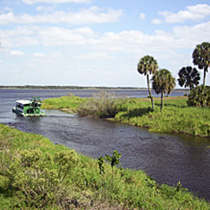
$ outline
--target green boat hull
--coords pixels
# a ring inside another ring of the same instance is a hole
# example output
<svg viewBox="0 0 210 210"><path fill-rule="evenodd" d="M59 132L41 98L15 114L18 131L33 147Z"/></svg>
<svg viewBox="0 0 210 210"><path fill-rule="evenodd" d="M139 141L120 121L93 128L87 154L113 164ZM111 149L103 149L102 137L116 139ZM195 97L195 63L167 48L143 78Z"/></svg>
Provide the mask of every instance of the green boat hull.
<svg viewBox="0 0 210 210"><path fill-rule="evenodd" d="M27 117L42 117L47 115L42 111L41 111L38 113L24 113L17 110L15 106L12 110L14 113L20 116Z"/></svg>

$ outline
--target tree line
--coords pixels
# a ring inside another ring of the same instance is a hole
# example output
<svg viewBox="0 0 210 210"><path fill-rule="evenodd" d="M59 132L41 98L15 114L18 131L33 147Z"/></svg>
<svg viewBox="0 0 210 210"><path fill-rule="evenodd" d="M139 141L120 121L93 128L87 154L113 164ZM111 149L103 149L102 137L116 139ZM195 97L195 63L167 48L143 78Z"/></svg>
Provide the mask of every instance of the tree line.
<svg viewBox="0 0 210 210"><path fill-rule="evenodd" d="M0 85L0 89L103 89L101 90L108 89L137 89L134 87L113 87L97 86L63 86L57 85L59 86L53 85L8 85L10 86L6 85ZM140 88L138 89L142 89L144 88Z"/></svg>
<svg viewBox="0 0 210 210"><path fill-rule="evenodd" d="M197 69L190 66L184 67L179 70L178 74L179 78L178 79L178 83L181 87L190 88L190 93L188 97L188 101L187 102L189 106L199 106L203 107L210 106L210 87L205 85L206 79L206 74L210 65L210 43L206 42L197 45L192 54L193 64L198 66L199 69L204 71L203 81L203 85L199 86L200 74ZM137 68L138 72L146 77L148 90L149 94L149 98L151 99L152 108L154 111L154 104L153 97L151 92L150 83L150 75L152 75L151 82L152 80L152 88L156 94L161 94L161 104L160 109L162 112L164 94L170 94L173 89L175 88L176 84L176 79L172 75L170 71L166 69L162 69L158 70L158 64L154 57L149 55L145 55L147 56L142 57L139 62Z"/></svg>

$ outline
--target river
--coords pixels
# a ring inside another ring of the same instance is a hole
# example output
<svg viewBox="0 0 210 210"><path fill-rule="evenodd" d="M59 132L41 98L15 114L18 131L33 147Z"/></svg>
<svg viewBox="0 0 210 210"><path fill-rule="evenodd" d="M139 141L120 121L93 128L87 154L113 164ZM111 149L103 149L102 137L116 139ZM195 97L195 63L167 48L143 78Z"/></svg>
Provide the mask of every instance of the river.
<svg viewBox="0 0 210 210"><path fill-rule="evenodd" d="M69 114L54 110L46 110L47 117L37 118L25 118L16 116L11 110L14 105L16 100L21 99L29 99L33 96L39 96L43 99L53 97L57 97L71 93L81 97L89 97L93 94L94 90L22 90L0 89L0 99L1 103L0 110L0 123L8 124L20 130L27 132L31 132L41 134L49 138L53 142L63 144L73 149L82 154L97 158L106 154L111 155L115 149L122 154L121 162L121 166L126 168L139 169L143 170L160 184L176 185L180 181L184 187L188 188L192 192L200 197L210 200L210 147L210 139L198 138L186 135L178 135L162 134L149 132L145 129L127 125L105 121L100 119L80 118L75 114ZM147 97L147 91L143 90L117 90L115 94L125 95L131 97ZM171 94L175 96L183 95L185 93L176 91Z"/></svg>

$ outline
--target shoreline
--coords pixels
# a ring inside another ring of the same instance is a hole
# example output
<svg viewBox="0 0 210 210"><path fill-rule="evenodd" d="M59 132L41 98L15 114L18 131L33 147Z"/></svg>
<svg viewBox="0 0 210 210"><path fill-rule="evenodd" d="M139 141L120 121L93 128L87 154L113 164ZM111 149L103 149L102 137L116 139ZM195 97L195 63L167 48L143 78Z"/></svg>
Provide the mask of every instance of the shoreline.
<svg viewBox="0 0 210 210"><path fill-rule="evenodd" d="M113 122L121 123L135 126L145 128L152 132L162 133L181 134L190 135L195 137L210 138L210 109L206 108L187 107L186 104L187 96L177 96L172 97L164 97L164 102L165 106L162 113L159 110L160 97L153 98L156 104L156 108L154 112L149 111L150 103L150 98L129 98L123 106L124 111L120 110L114 117L107 119ZM81 102L88 99L72 96L74 97L62 96L64 97L47 99L43 101L44 109L57 109L69 113L77 113L77 108ZM45 105L46 102L50 102L50 106Z"/></svg>

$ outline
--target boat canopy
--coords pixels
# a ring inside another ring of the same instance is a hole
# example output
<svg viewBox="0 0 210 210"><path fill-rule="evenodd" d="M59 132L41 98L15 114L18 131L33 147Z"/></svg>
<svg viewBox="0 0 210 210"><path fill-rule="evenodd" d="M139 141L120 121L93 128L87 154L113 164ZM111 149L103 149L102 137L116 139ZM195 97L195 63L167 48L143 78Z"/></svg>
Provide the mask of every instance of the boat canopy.
<svg viewBox="0 0 210 210"><path fill-rule="evenodd" d="M16 101L17 104L28 105L32 104L31 103L31 101L29 100L20 100Z"/></svg>

